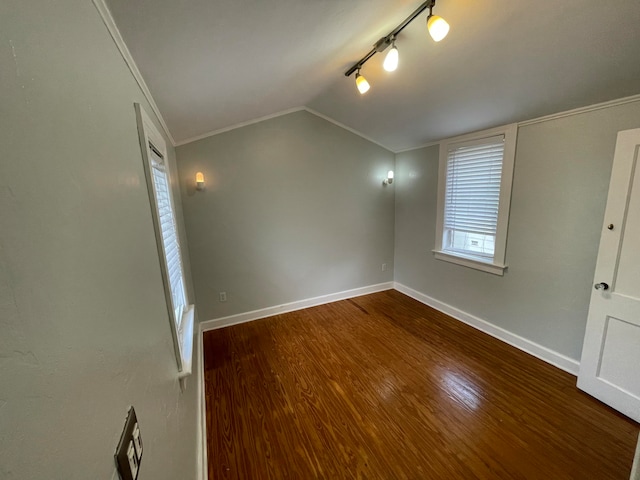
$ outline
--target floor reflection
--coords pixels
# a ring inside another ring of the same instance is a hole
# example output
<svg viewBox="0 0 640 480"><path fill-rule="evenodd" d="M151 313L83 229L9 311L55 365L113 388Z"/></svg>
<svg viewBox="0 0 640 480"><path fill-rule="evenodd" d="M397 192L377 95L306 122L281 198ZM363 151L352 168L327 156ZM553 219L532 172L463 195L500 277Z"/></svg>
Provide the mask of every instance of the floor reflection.
<svg viewBox="0 0 640 480"><path fill-rule="evenodd" d="M455 402L471 410L475 411L481 406L483 395L481 388L472 380L460 372L448 370L444 370L442 376L442 385L447 395Z"/></svg>

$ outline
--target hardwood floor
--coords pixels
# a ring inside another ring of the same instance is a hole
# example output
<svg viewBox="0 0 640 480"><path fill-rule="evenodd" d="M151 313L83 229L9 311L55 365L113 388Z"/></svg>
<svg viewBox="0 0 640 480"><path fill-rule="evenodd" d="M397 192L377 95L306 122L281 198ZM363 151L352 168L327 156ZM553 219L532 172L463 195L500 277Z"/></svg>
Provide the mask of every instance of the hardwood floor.
<svg viewBox="0 0 640 480"><path fill-rule="evenodd" d="M578 390L572 376L399 293L391 290L204 333L209 479L527 479L629 479L639 425Z"/></svg>

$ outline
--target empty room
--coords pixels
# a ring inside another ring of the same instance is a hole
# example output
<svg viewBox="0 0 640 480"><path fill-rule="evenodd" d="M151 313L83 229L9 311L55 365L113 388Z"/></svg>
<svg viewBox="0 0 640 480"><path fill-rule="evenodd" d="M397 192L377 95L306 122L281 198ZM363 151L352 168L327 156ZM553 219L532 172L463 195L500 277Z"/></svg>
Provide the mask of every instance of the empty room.
<svg viewBox="0 0 640 480"><path fill-rule="evenodd" d="M629 0L500 1L442 0L234 0L1 0L0 5L0 137L4 152L0 161L0 480L431 479L640 479L640 165L640 2Z"/></svg>

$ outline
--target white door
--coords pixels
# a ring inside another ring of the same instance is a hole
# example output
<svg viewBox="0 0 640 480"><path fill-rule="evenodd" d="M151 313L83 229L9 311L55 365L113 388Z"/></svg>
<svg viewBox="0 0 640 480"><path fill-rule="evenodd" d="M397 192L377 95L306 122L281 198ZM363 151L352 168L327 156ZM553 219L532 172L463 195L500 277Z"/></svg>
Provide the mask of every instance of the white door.
<svg viewBox="0 0 640 480"><path fill-rule="evenodd" d="M618 133L604 222L595 272L594 288L592 292L578 380L578 387L635 420L640 422L640 165L638 160L640 148L640 128Z"/></svg>

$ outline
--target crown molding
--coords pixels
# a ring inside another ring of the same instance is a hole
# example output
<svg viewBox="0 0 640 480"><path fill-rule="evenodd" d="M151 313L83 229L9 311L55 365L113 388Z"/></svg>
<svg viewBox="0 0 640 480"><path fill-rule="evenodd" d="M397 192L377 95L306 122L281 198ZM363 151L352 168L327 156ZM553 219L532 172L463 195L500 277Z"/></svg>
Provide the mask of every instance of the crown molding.
<svg viewBox="0 0 640 480"><path fill-rule="evenodd" d="M179 141L174 145L177 147L223 133L272 119L300 111L305 111L313 115L323 119L366 140L379 146L393 153L397 153L391 149L358 131L343 124L307 106L300 106L271 114L246 121L237 123L229 126Z"/></svg>
<svg viewBox="0 0 640 480"><path fill-rule="evenodd" d="M156 116L171 144L175 147L176 145L175 141L169 130L167 125L156 103L153 98L149 89L130 52L104 0L92 0L97 10L126 64L135 79L148 103Z"/></svg>
<svg viewBox="0 0 640 480"><path fill-rule="evenodd" d="M640 102L640 94L631 96L625 97L569 110L556 113L527 120L516 123L518 127L522 127L559 119L590 112L637 102ZM444 138L436 141L429 142L419 146L402 149L393 152L397 154L412 151L437 145L448 140L448 138Z"/></svg>
<svg viewBox="0 0 640 480"><path fill-rule="evenodd" d="M381 143L366 135L344 124L337 121L332 118L321 113L309 107L304 106L303 109L308 112L331 123L360 137L383 148L388 151L395 154L397 152Z"/></svg>
<svg viewBox="0 0 640 480"><path fill-rule="evenodd" d="M405 148L395 151L394 153L398 154L416 150L429 147L438 145L440 144L442 140L437 140L439 141L434 141L430 142L414 147Z"/></svg>
<svg viewBox="0 0 640 480"><path fill-rule="evenodd" d="M599 110L611 107L623 105L640 101L640 94L626 97L577 108L528 120L518 122L519 127L531 125L544 122L558 119Z"/></svg>
<svg viewBox="0 0 640 480"><path fill-rule="evenodd" d="M300 111L305 110L305 107L296 107L284 110L260 117L252 119L247 121L241 122L225 127L182 140L178 141L175 145L177 147L223 133L247 126L282 116Z"/></svg>

